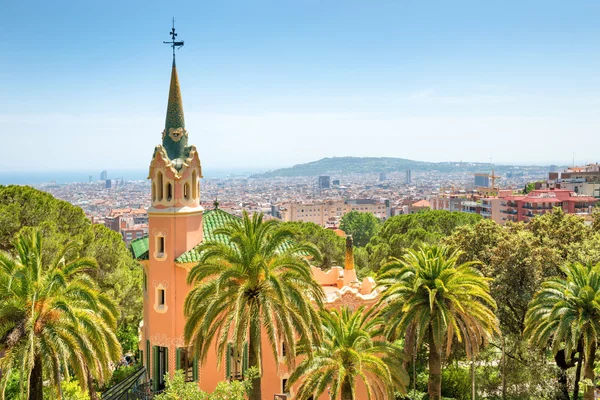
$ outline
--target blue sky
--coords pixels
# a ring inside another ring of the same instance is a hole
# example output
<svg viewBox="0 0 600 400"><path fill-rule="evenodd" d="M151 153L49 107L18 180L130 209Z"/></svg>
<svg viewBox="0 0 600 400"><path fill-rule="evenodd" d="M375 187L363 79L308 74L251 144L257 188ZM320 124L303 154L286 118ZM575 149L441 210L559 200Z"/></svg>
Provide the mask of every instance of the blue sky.
<svg viewBox="0 0 600 400"><path fill-rule="evenodd" d="M201 1L158 2L144 1L89 1L23 2L0 0L0 21L4 38L0 44L0 138L7 149L0 160L0 169L68 169L82 164L89 168L147 168L153 147L159 143L165 115L171 61L170 49L161 42L168 39L172 15L181 40L186 41L177 58L190 141L198 147L204 168L268 168L315 160L327 156L390 156L432 161L462 160L504 163L569 163L574 152L578 163L600 161L600 48L600 2L530 1Z"/></svg>

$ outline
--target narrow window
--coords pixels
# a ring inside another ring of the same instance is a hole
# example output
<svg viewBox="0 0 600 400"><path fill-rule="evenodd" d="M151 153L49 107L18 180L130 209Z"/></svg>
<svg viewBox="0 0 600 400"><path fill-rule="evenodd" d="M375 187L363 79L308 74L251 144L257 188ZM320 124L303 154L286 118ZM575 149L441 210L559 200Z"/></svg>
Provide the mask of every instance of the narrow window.
<svg viewBox="0 0 600 400"><path fill-rule="evenodd" d="M171 201L172 199L172 187L171 183L167 183L167 201Z"/></svg>
<svg viewBox="0 0 600 400"><path fill-rule="evenodd" d="M158 201L162 201L163 199L163 177L162 172L159 171L157 174L156 182L158 191L157 195Z"/></svg>
<svg viewBox="0 0 600 400"><path fill-rule="evenodd" d="M160 255L164 254L165 250L165 238L161 236L162 237L158 237L157 249L157 253Z"/></svg>
<svg viewBox="0 0 600 400"><path fill-rule="evenodd" d="M197 188L199 185L197 181L197 174L195 170L194 170L192 174L192 198L195 199L198 197L198 192Z"/></svg>
<svg viewBox="0 0 600 400"><path fill-rule="evenodd" d="M285 379L282 379L282 393L287 393L285 394L289 393L289 392L287 385L287 381L289 380Z"/></svg>
<svg viewBox="0 0 600 400"><path fill-rule="evenodd" d="M165 304L165 290L163 289L159 289L158 292L158 306L164 306Z"/></svg>
<svg viewBox="0 0 600 400"><path fill-rule="evenodd" d="M189 184L186 182L183 187L183 191L184 197L186 200L189 200L190 196L190 193Z"/></svg>
<svg viewBox="0 0 600 400"><path fill-rule="evenodd" d="M156 184L154 183L152 183L152 201L155 201L156 199Z"/></svg>

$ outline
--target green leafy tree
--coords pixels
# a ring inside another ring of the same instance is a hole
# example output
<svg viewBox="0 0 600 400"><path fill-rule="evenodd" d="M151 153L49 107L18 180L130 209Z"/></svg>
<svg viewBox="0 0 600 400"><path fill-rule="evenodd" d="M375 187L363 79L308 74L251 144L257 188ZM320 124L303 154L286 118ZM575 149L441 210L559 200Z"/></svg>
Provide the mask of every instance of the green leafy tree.
<svg viewBox="0 0 600 400"><path fill-rule="evenodd" d="M142 314L142 286L143 272L138 263L133 259L120 234L100 225L93 225L80 208L58 199L47 193L25 186L0 186L0 250L13 251L14 240L19 234L33 228L41 232L44 243L42 259L45 264L49 264L64 245L70 242L76 242L81 244L76 251L78 257L88 257L96 260L99 267L87 272L89 276L96 281L101 291L116 301L119 306L120 314L118 322L119 327L127 331L137 331ZM125 347L130 347L124 342Z"/></svg>
<svg viewBox="0 0 600 400"><path fill-rule="evenodd" d="M245 212L242 218L214 232L221 240L202 243L198 249L202 255L199 263L188 274L188 283L193 286L185 301L184 310L187 320L185 327L185 338L193 347L196 354L205 359L211 343L216 342L218 361L224 358L228 343L232 343L236 351L242 352L245 342L248 346L248 362L250 367L256 366L260 372L262 359L261 336L265 333L275 359L279 359L281 340L290 354L296 354L296 337L302 337L312 343L320 341L321 333L318 309L322 308L324 295L321 287L313 278L308 256L319 259L319 252L313 245L293 243L294 234L287 229L279 229L276 220L263 221L263 214L254 214L251 218ZM260 374L252 382L251 400L262 400ZM293 367L295 357L286 357L288 366Z"/></svg>
<svg viewBox="0 0 600 400"><path fill-rule="evenodd" d="M347 307L340 310L322 311L321 315L324 335L323 341L319 344L299 349L299 354L305 357L289 377L288 386L293 385L297 380L301 382L296 397L301 400L317 397L329 389L329 399L356 400L356 383L361 380L366 386L368 399L394 399L394 389L405 392L408 377L402 365L401 348L386 341L382 335L384 322L380 319L372 317L372 312L366 312L364 306L352 313Z"/></svg>
<svg viewBox="0 0 600 400"><path fill-rule="evenodd" d="M550 345L553 354L557 354L563 348L567 359L582 346L585 361L584 370L584 378L595 383L594 364L600 328L600 305L598 301L600 297L600 264L593 264L568 263L562 269L565 278L559 277L549 279L542 284L542 288L535 294L526 317L526 323L525 336L530 337L531 344L543 348ZM584 394L584 400L590 400L594 399L595 384L586 388Z"/></svg>
<svg viewBox="0 0 600 400"><path fill-rule="evenodd" d="M345 253L345 243L344 238L340 237L333 231L322 227L312 222L286 222L281 225L282 228L289 230L294 233L295 240L301 243L311 243L317 247L321 254L321 263L316 265L321 268L326 269L338 265L343 265Z"/></svg>
<svg viewBox="0 0 600 400"><path fill-rule="evenodd" d="M63 375L73 371L83 389L89 389L90 395L94 399L93 378L101 383L110 377L109 363L118 359L121 351L115 332L118 310L109 297L101 293L87 272L97 268L95 261L88 258L71 258L76 247L72 242L63 247L49 264L43 262L42 234L38 231L31 231L26 234L21 234L16 242L16 257L4 251L0 255L0 348L4 356L0 360L0 369L5 373L3 389L12 370L20 371L20 392L32 400L41 400L43 395L43 380L45 375L56 389L57 398L61 398L60 383Z"/></svg>
<svg viewBox="0 0 600 400"><path fill-rule="evenodd" d="M524 193L522 194L527 194L534 190L535 190L535 182L530 182L525 185L522 192Z"/></svg>
<svg viewBox="0 0 600 400"><path fill-rule="evenodd" d="M402 259L393 261L382 268L379 275L379 283L386 288L379 302L381 309L381 316L387 321L386 332L390 339L406 337L405 349L409 357L415 346L411 345L416 341L417 347L424 341L429 345L429 371L428 392L431 400L441 400L441 357L443 352L450 353L454 338L459 342L464 342L467 356L473 358L494 333L498 332L498 322L493 312L496 305L490 294L489 279L484 277L470 262L459 264L460 253L443 246L426 246L418 250L409 250Z"/></svg>
<svg viewBox="0 0 600 400"><path fill-rule="evenodd" d="M355 245L359 247L365 246L374 235L376 235L381 225L380 221L376 216L371 213L365 212L352 211L342 216L340 223L340 229L344 231L347 234L352 235Z"/></svg>
<svg viewBox="0 0 600 400"><path fill-rule="evenodd" d="M474 224L481 220L480 215L457 212L452 212L441 210L431 210L412 214L406 214L391 217L386 221L376 235L372 237L366 249L369 254L369 265L375 272L392 258L401 258L408 248L416 249L422 244L437 244L444 238L452 234L457 227Z"/></svg>
<svg viewBox="0 0 600 400"><path fill-rule="evenodd" d="M497 314L500 320L503 342L497 345L506 348L505 385L511 396L531 389L533 382L539 382L541 371L549 372L556 371L561 399L569 399L569 390L568 370L576 366L580 369L582 355L575 351L567 358L562 348L555 355L556 370L549 370L529 348L526 337L522 333L525 326L525 318L529 304L535 292L539 290L544 279L563 274L561 266L566 262L600 263L600 234L585 224L582 218L567 214L557 208L552 212L536 217L530 223L509 223L503 227L489 220L483 220L474 225L467 225L460 227L449 237L444 239L445 243L464 252L459 262L477 261L481 263L478 267L486 276L494 278L490 285L492 294L498 306ZM541 380L548 382L554 380L552 376L545 375ZM576 382L579 374L575 373Z"/></svg>

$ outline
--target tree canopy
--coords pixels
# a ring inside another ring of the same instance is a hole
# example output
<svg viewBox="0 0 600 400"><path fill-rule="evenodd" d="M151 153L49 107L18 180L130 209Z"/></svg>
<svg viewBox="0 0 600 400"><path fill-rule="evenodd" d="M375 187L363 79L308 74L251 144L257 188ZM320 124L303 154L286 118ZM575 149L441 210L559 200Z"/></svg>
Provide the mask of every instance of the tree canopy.
<svg viewBox="0 0 600 400"><path fill-rule="evenodd" d="M44 262L50 262L60 248L71 241L79 244L77 252L77 257L89 257L97 260L98 268L90 272L90 276L97 282L101 291L115 300L119 306L120 311L119 322L119 330L136 330L142 315L142 286L143 272L139 265L132 257L120 234L100 225L93 225L80 208L58 199L49 194L27 186L0 186L0 250L12 252L14 240L20 232L33 228L40 231L44 239L43 258Z"/></svg>
<svg viewBox="0 0 600 400"><path fill-rule="evenodd" d="M371 213L365 212L352 211L342 216L340 223L340 229L344 231L347 235L352 235L355 245L359 247L365 246L369 241L378 231L381 225L381 221L376 216Z"/></svg>
<svg viewBox="0 0 600 400"><path fill-rule="evenodd" d="M416 248L421 244L437 244L443 238L451 235L455 228L465 225L472 225L482 219L479 215L439 210L433 210L416 213L393 216L386 221L376 235L372 237L366 248L369 258L369 265L372 270L376 271L391 258L401 258L408 249Z"/></svg>

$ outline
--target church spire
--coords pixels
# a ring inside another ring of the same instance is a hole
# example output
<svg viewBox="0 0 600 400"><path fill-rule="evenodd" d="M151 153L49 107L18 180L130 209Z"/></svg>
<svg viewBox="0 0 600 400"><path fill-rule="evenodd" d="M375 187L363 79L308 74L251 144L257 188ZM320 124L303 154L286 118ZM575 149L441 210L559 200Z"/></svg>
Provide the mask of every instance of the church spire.
<svg viewBox="0 0 600 400"><path fill-rule="evenodd" d="M176 36L173 18L173 27L170 33L172 40L164 43L170 44L173 50L173 60L168 102L166 115L165 128L163 132L163 142L162 144L171 160L186 158L186 152L188 135L185 129L185 124L182 100L178 76L175 59L175 49L182 47L184 42L175 40Z"/></svg>

